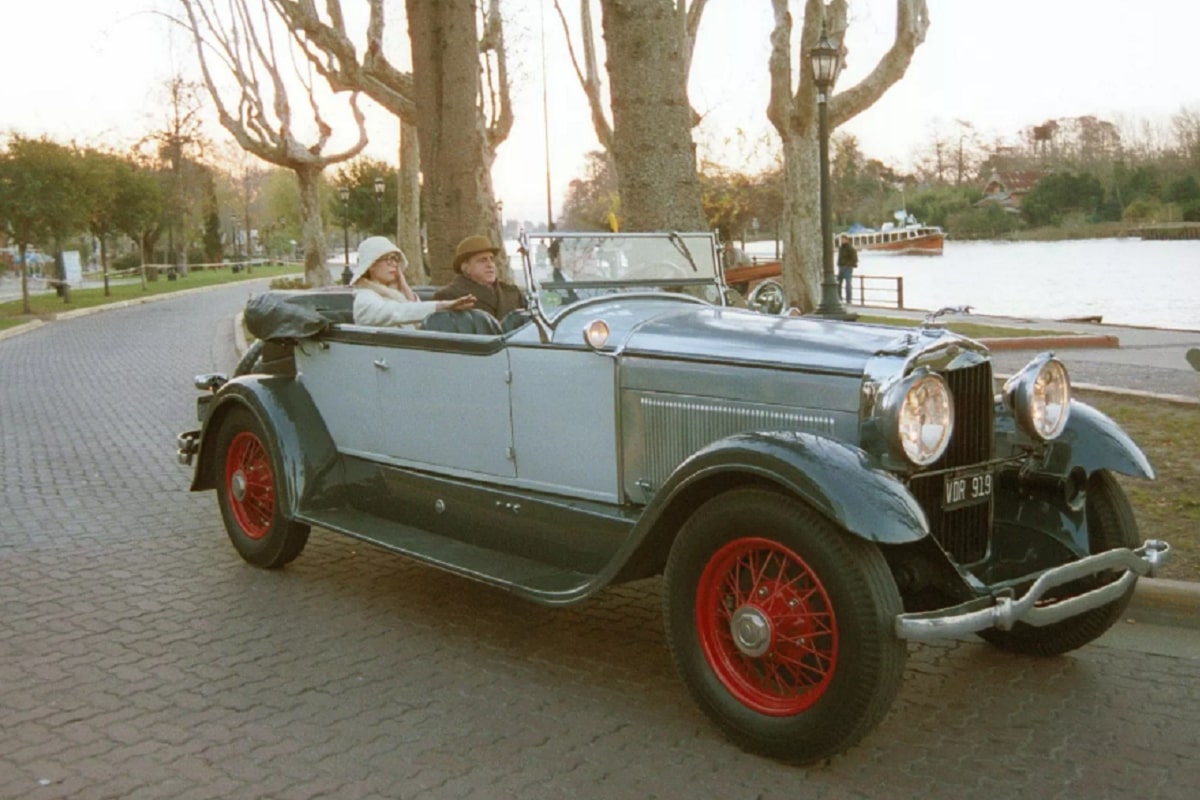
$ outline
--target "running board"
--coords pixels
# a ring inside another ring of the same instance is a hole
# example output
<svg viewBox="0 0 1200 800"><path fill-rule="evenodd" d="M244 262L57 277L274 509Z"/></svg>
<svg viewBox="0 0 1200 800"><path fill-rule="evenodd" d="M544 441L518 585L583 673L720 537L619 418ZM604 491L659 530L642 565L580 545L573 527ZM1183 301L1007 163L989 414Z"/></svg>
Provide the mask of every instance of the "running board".
<svg viewBox="0 0 1200 800"><path fill-rule="evenodd" d="M347 507L305 512L297 517L299 521L326 528L412 558L450 572L503 588L537 602L548 605L564 605L579 601L597 589L595 576L453 539Z"/></svg>

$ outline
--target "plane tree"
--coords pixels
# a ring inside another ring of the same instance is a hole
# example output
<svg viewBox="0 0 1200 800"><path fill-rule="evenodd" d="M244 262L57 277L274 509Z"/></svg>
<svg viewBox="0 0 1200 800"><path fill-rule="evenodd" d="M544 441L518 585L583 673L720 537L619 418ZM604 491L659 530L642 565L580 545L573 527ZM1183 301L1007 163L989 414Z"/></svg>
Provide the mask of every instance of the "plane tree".
<svg viewBox="0 0 1200 800"><path fill-rule="evenodd" d="M368 0L369 15L365 31L352 33L346 23L340 0L325 0L323 12L314 0L269 0L286 21L311 62L335 89L353 89L367 95L397 117L401 130L398 243L409 255L422 253L420 207L424 208L433 281L439 283L449 282L455 245L464 236L478 231L499 242L502 233L490 172L498 146L507 139L513 123L503 28L497 0L406 0L405 7L412 58L412 72L399 70L385 53L384 38L389 24L383 0ZM421 258L410 258L410 273L420 269Z"/></svg>
<svg viewBox="0 0 1200 800"><path fill-rule="evenodd" d="M692 130L698 119L688 99L687 85L697 32L707 0L600 0L607 75L610 85L606 102L603 78L597 65L595 32L589 0L580 0L580 46L577 54L569 23L558 0L554 0L577 77L586 96L598 142L611 157L617 180L623 226L631 230L703 230L706 226Z"/></svg>
<svg viewBox="0 0 1200 800"><path fill-rule="evenodd" d="M204 82L222 125L242 148L265 161L294 172L299 186L301 234L304 248L305 278L310 285L323 286L333 282L327 264L320 190L322 175L327 166L348 160L359 154L367 144L366 126L357 91L334 92L335 98L321 97L311 70L300 68L309 62L292 52L292 40L263 5L256 10L248 0L180 0L187 17L182 22L192 35ZM322 101L332 102L342 98L358 132L351 143L327 152L335 131L322 108ZM308 117L301 122L289 98L298 88L308 107ZM302 138L304 124L311 134L308 144ZM294 69L285 72L284 65L290 63Z"/></svg>
<svg viewBox="0 0 1200 800"><path fill-rule="evenodd" d="M811 75L809 52L819 41L822 31L845 53L843 41L847 27L847 0L833 0L826 6L819 0L805 0L798 50L793 51L793 23L787 0L772 0L775 22L770 38L769 72L771 85L768 117L781 138L784 166L784 201L781 227L783 250L783 274L785 289L792 304L807 312L815 308L820 297L822 239L819 209L819 181L817 89ZM924 40L930 17L924 0L896 0L896 30L890 47L861 81L833 94L828 100L827 114L830 132L872 106L888 89L903 77L917 48Z"/></svg>

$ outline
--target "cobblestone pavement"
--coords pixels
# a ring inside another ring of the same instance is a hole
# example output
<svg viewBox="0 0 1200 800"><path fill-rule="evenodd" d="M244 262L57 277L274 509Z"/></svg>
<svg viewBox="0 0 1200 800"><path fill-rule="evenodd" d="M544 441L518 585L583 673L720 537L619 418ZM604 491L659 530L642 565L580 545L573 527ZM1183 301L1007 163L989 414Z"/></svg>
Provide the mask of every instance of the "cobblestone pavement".
<svg viewBox="0 0 1200 800"><path fill-rule="evenodd" d="M672 669L663 637L657 580L612 589L577 608L550 610L318 530L301 558L282 572L259 571L242 562L225 539L213 494L187 493L188 471L173 462L174 436L193 422L192 373L228 368L233 358L228 327L247 290L235 287L53 323L0 343L0 798L522 798L1014 798L1192 798L1200 776L1200 633L1179 628L1153 641L1148 626L1128 625L1068 657L1042 660L1004 655L972 639L912 647L901 695L887 719L862 745L816 769L791 768L743 754L723 740L691 702Z"/></svg>

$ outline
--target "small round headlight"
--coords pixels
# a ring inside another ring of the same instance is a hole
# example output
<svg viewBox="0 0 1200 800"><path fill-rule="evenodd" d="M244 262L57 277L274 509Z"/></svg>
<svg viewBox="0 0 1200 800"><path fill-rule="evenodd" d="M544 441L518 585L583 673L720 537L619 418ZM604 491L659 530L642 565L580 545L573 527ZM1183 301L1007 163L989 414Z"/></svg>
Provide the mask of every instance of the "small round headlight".
<svg viewBox="0 0 1200 800"><path fill-rule="evenodd" d="M882 429L894 453L919 466L928 466L941 457L949 443L953 429L953 399L946 382L938 375L924 368L916 371L887 389L881 399L880 412L884 418Z"/></svg>
<svg viewBox="0 0 1200 800"><path fill-rule="evenodd" d="M1065 366L1047 352L1035 359L1005 383L1004 396L1020 427L1031 436L1043 440L1050 440L1059 436L1065 427L1069 416L1071 393L1069 377Z"/></svg>
<svg viewBox="0 0 1200 800"><path fill-rule="evenodd" d="M587 345L595 349L601 348L607 343L610 332L609 328L605 322L597 319L590 322L586 327L584 331L584 338Z"/></svg>

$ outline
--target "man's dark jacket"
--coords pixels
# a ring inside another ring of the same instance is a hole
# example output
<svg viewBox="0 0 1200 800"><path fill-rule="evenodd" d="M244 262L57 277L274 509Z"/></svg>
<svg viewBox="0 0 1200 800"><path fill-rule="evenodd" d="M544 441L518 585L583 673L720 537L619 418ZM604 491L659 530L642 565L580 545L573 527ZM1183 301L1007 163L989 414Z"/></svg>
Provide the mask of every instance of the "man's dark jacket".
<svg viewBox="0 0 1200 800"><path fill-rule="evenodd" d="M480 284L460 274L451 283L437 291L433 298L437 300L448 300L472 294L476 297L476 308L487 311L499 320L511 311L525 308L526 304L523 294L516 286L499 281L494 285Z"/></svg>

